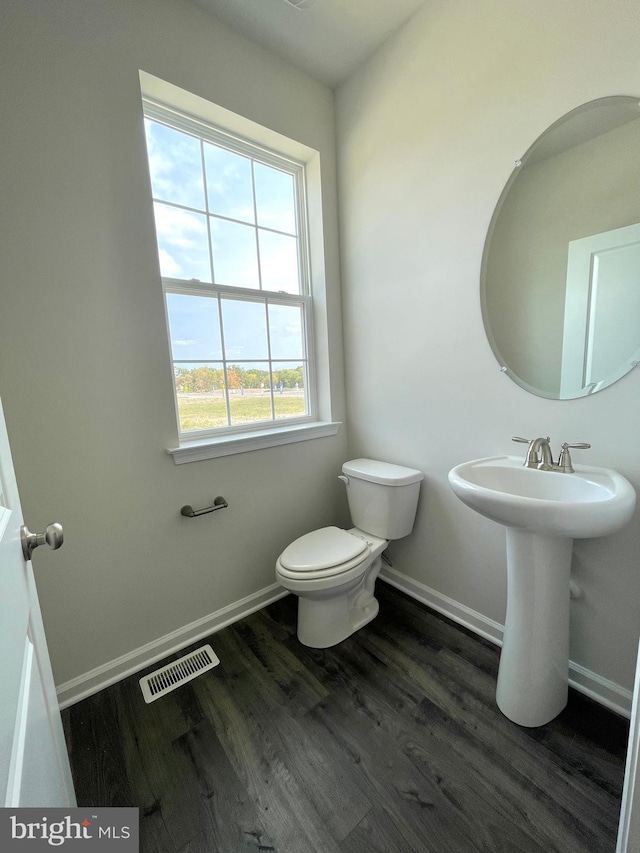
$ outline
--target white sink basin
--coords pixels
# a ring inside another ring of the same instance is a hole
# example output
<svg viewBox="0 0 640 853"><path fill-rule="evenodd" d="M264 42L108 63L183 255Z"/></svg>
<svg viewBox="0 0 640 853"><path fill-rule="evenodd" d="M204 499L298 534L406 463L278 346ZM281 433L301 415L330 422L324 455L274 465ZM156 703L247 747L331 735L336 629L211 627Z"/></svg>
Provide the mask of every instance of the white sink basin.
<svg viewBox="0 0 640 853"><path fill-rule="evenodd" d="M478 459L455 466L449 473L449 482L454 492L465 504L481 514L503 525L545 534L566 536L572 538L588 538L608 535L623 527L631 518L634 511L636 496L633 487L622 475L611 469L577 465L573 474L525 468L521 457L498 456Z"/></svg>
<svg viewBox="0 0 640 853"><path fill-rule="evenodd" d="M497 705L508 718L522 726L541 726L554 718L566 705L568 693L569 637L569 590L573 539L609 535L622 527L631 519L637 498L631 484L615 470L578 465L574 474L525 468L522 458L500 456L479 459L458 465L449 472L449 481L454 492L462 502L484 516L506 527L507 563L507 606L496 694Z"/></svg>

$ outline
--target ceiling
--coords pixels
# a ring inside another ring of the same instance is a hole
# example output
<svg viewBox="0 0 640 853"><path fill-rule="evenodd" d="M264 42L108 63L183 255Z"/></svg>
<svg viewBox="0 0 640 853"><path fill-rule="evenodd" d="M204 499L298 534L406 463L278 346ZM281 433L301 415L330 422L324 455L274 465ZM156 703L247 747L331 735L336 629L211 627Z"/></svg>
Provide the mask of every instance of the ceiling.
<svg viewBox="0 0 640 853"><path fill-rule="evenodd" d="M295 8L284 0L193 0L196 4L251 39L263 45L320 81L332 87L338 86L423 4L426 0L315 0L306 8Z"/></svg>

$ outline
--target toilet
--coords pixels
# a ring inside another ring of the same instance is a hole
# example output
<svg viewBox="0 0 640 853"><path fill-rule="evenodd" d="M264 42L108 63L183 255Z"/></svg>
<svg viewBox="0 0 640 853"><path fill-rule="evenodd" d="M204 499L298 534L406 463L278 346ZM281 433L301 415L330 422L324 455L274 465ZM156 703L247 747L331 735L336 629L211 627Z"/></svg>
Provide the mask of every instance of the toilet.
<svg viewBox="0 0 640 853"><path fill-rule="evenodd" d="M347 530L332 526L321 528L304 535L286 547L276 562L276 580L286 589L298 596L298 638L302 644L315 648L326 648L341 642L377 616L379 606L374 594L375 582L381 567L381 555L391 540L404 537L412 532L423 473L415 469L379 461L361 458L343 464L341 480L345 483L353 527Z"/></svg>

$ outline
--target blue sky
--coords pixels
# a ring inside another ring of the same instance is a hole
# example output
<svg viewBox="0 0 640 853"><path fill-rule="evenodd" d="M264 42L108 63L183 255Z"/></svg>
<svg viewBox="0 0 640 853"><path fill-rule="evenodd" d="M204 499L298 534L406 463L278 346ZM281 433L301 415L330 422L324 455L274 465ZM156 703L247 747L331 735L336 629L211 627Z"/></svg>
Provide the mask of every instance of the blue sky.
<svg viewBox="0 0 640 853"><path fill-rule="evenodd" d="M264 303L221 299L221 308L225 329L225 343L227 359L233 362L250 359L266 360L269 355L267 343L267 317L271 336L271 355L272 359L303 360L303 354L301 309L297 306L268 303L266 311ZM199 361L219 360L223 357L218 312L218 299L214 297L167 293L167 299L173 359L180 361L192 360Z"/></svg>

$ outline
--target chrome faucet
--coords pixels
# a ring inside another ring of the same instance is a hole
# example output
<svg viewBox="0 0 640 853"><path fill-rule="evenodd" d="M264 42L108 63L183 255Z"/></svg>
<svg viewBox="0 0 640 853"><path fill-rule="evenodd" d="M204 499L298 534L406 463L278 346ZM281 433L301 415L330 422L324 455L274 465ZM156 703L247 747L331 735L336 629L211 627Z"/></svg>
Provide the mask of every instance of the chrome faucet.
<svg viewBox="0 0 640 853"><path fill-rule="evenodd" d="M524 463L524 467L542 470L553 470L554 466L551 450L549 437L539 437L532 440L519 437L513 437L512 441L527 443L528 447L526 458Z"/></svg>
<svg viewBox="0 0 640 853"><path fill-rule="evenodd" d="M563 443L561 452L557 463L554 463L551 450L549 437L539 437L532 440L514 436L512 440L516 442L527 443L528 447L524 467L547 471L554 471L562 473L574 473L569 448L586 449L592 446L587 443L579 443L573 444Z"/></svg>

